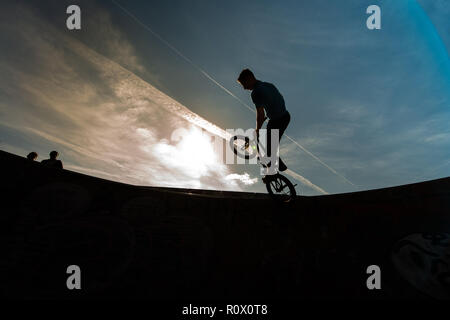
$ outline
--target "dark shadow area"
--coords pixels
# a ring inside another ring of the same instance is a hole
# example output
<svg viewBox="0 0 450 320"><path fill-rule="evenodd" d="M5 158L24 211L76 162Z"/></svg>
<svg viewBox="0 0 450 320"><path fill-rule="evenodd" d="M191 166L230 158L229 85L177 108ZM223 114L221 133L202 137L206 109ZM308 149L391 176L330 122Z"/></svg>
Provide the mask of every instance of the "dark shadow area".
<svg viewBox="0 0 450 320"><path fill-rule="evenodd" d="M0 151L1 173L0 247L2 254L0 269L4 279L0 283L1 296L11 298L130 298L175 299L181 298L214 300L246 298L259 299L344 298L366 299L393 298L450 298L448 236L450 232L450 178L396 187L345 194L297 198L293 204L281 207L264 194L132 186L42 165L35 161ZM81 267L82 290L67 290L67 268L70 264ZM367 290L367 270L371 264L381 267L381 290Z"/></svg>

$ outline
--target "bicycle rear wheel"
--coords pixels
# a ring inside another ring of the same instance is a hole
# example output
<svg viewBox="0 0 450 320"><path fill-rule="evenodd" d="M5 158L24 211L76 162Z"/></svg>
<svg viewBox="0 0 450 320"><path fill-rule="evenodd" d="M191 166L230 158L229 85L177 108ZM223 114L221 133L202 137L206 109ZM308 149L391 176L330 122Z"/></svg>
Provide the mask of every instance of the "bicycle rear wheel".
<svg viewBox="0 0 450 320"><path fill-rule="evenodd" d="M250 144L250 140L248 136L235 135L237 136L233 136L230 140L230 145L236 155L244 159L250 159L253 155L255 151L251 148Z"/></svg>
<svg viewBox="0 0 450 320"><path fill-rule="evenodd" d="M285 203L293 202L296 196L296 191L294 185L290 182L288 178L278 173L276 175L268 177L268 181L266 183L266 188L271 197L277 201Z"/></svg>

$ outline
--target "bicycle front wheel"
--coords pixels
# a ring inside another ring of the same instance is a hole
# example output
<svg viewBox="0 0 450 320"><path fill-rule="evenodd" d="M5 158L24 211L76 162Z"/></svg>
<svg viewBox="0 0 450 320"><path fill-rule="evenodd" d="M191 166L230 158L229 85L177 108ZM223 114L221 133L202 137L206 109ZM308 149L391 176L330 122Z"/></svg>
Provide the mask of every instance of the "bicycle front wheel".
<svg viewBox="0 0 450 320"><path fill-rule="evenodd" d="M280 202L286 203L293 202L296 196L296 191L294 185L290 182L288 178L278 173L272 177L268 177L268 181L266 183L266 188L271 197L276 200Z"/></svg>

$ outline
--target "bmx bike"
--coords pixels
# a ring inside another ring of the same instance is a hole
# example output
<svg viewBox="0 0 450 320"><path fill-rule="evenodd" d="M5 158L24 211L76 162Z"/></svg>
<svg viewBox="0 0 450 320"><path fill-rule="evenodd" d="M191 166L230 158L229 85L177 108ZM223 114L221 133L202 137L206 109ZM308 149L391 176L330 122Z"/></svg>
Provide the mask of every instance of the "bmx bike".
<svg viewBox="0 0 450 320"><path fill-rule="evenodd" d="M279 202L286 203L292 203L296 197L296 191L295 189L296 185L292 184L290 180L277 171L275 174L266 175L263 181L265 182L266 188L271 198ZM244 159L250 159L256 156L259 164L265 168L267 168L267 166L261 162L259 151L259 135L255 134L255 139L244 135L235 135L230 140L230 145L236 155Z"/></svg>

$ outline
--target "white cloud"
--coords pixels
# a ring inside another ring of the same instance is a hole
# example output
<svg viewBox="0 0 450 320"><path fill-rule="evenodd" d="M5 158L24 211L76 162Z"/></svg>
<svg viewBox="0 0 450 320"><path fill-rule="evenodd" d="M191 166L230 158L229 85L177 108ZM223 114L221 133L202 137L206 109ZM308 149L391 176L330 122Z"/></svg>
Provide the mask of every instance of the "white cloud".
<svg viewBox="0 0 450 320"><path fill-rule="evenodd" d="M258 178L251 178L249 174L247 173L242 174L238 174L234 173L236 174L230 174L226 176L226 180L236 180L244 184L245 185L251 185L255 184L258 180Z"/></svg>
<svg viewBox="0 0 450 320"><path fill-rule="evenodd" d="M122 66L142 71L142 67L133 53L132 46L109 25L100 30L107 50L114 52L113 56L121 65L100 54L39 18L36 14L22 6L22 20L14 25L9 17L3 14L2 26L7 25L7 32L15 36L4 40L12 48L29 52L26 56L10 56L4 51L0 65L0 72L11 77L0 82L2 92L6 90L12 99L0 101L0 112L9 116L1 120L0 125L14 130L24 137L31 137L52 149L58 149L66 168L101 177L134 184L219 189L241 190L240 186L226 177L232 172L215 155L212 146L205 140L201 140L201 127L226 138L226 133L158 90ZM185 128L188 135L179 141L171 141L171 133L178 128ZM39 148L30 141L27 147L33 150ZM100 14L107 23L107 16ZM39 150L40 155L49 152Z"/></svg>

